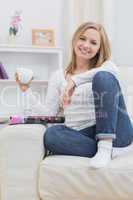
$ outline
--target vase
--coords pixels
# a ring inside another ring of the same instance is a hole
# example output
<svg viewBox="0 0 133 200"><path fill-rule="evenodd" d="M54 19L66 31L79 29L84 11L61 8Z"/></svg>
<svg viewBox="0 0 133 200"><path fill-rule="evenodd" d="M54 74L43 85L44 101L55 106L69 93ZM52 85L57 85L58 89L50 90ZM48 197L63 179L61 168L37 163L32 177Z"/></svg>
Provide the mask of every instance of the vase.
<svg viewBox="0 0 133 200"><path fill-rule="evenodd" d="M13 35L9 35L8 38L8 44L12 45L16 45L17 37L18 36L11 34Z"/></svg>

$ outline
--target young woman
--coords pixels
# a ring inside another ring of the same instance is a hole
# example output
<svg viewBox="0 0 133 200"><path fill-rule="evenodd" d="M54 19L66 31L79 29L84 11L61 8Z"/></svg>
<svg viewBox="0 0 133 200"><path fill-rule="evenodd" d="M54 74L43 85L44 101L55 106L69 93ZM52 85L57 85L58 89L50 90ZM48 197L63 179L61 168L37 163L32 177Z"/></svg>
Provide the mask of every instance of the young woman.
<svg viewBox="0 0 133 200"><path fill-rule="evenodd" d="M123 96L121 92L121 88L119 83L118 70L114 63L110 62L110 47L107 35L102 25L88 22L81 25L75 33L72 40L72 56L69 66L64 70L58 70L52 77L49 84L45 107L39 103L33 107L44 115L57 115L61 105L62 105L64 111L65 121L65 125L55 125L46 129L44 136L44 142L45 146L52 154L81 156L86 157L90 157L90 166L96 168L105 167L110 161L112 156L128 151L132 148L133 134L133 128L126 109ZM27 92L33 104L36 100L28 88Z"/></svg>

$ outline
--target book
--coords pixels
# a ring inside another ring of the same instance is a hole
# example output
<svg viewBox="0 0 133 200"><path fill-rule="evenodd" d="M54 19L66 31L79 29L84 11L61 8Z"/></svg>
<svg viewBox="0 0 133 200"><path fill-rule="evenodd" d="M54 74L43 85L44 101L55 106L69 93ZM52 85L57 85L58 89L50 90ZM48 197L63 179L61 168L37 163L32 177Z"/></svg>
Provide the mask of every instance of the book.
<svg viewBox="0 0 133 200"><path fill-rule="evenodd" d="M0 79L8 79L9 78L7 73L2 63L0 61Z"/></svg>
<svg viewBox="0 0 133 200"><path fill-rule="evenodd" d="M17 115L13 115L15 116L11 116L10 119L10 123L9 123L10 125L23 124L41 124L45 125L49 123L51 124L56 123L63 123L65 122L65 118L62 116L29 116L25 118L21 116Z"/></svg>

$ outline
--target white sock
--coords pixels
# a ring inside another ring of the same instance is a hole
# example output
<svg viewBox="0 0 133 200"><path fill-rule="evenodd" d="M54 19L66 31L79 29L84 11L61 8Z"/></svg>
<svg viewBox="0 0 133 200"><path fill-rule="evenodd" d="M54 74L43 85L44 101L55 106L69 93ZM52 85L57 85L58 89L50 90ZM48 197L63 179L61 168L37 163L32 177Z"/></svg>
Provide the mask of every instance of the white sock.
<svg viewBox="0 0 133 200"><path fill-rule="evenodd" d="M111 160L112 148L112 141L102 140L101 139L98 143L98 150L96 154L92 159L91 157L90 163L90 167L95 168L99 168L106 167L110 161Z"/></svg>

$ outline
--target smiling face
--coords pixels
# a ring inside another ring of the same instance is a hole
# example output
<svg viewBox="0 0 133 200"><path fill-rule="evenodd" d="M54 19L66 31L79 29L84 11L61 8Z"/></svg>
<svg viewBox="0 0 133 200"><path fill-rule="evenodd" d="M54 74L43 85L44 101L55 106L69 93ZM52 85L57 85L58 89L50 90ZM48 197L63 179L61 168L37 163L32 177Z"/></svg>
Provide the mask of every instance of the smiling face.
<svg viewBox="0 0 133 200"><path fill-rule="evenodd" d="M81 59L81 58L89 61L90 59L94 58L99 51L100 47L100 35L98 31L94 29L90 28L88 29L81 34L76 41L74 46L74 50L76 55L76 57Z"/></svg>
<svg viewBox="0 0 133 200"><path fill-rule="evenodd" d="M81 68L83 66L84 69L90 69L94 68L99 67L106 61L110 59L111 55L111 51L110 44L108 37L104 28L102 25L94 22L85 22L78 27L74 34L72 39L71 58L69 63L67 67L66 68L66 73L69 74L74 74L77 69L77 68Z"/></svg>

